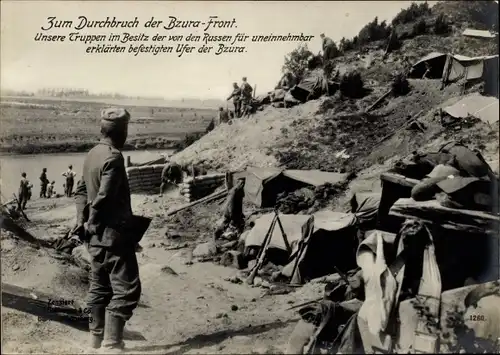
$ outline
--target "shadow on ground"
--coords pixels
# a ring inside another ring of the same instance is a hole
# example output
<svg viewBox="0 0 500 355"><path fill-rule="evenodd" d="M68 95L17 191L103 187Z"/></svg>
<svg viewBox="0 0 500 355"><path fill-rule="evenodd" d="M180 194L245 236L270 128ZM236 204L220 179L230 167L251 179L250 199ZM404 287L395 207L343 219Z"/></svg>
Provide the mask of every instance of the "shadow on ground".
<svg viewBox="0 0 500 355"><path fill-rule="evenodd" d="M298 322L296 319L272 322L256 326L249 326L234 330L224 330L209 334L198 334L181 342L170 344L161 345L141 346L126 349L135 352L162 351L167 351L163 354L182 354L194 349L199 349L203 347L215 345L225 340L235 336L242 336L253 335L263 333L273 329L283 328L292 323Z"/></svg>
<svg viewBox="0 0 500 355"><path fill-rule="evenodd" d="M42 321L54 321L82 331L89 331L89 317L79 310L78 306L74 307L63 307L56 309L49 306L49 299L55 299L58 297L48 297L48 295L37 292L36 295L29 290L16 286L2 283L2 306L13 309L36 316ZM143 335L135 331L125 330L124 335L125 340L145 341L146 339Z"/></svg>

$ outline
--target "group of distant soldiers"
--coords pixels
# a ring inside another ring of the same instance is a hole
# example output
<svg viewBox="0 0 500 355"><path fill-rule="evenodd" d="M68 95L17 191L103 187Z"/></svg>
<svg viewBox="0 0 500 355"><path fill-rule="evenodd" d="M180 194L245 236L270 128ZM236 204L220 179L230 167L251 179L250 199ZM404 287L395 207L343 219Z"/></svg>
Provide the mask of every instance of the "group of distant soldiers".
<svg viewBox="0 0 500 355"><path fill-rule="evenodd" d="M24 171L21 175L20 184L17 201L19 210L25 210L27 203L31 198L33 185L27 178L27 175ZM40 198L51 198L57 195L55 191L55 181L50 182L47 176L47 168L43 168L39 178L40 182ZM74 181L76 174L72 169L72 165L69 165L68 170L61 174L65 178L64 191L65 196L70 197L72 196L73 192Z"/></svg>
<svg viewBox="0 0 500 355"><path fill-rule="evenodd" d="M241 85L239 85L235 82L233 85L233 91L227 99L227 101L232 99L234 107L234 111L227 110L220 106L219 110L216 125L229 122L230 119L235 118L239 118L249 116L252 110L252 102L254 90L251 85L247 82L247 78L243 76Z"/></svg>
<svg viewBox="0 0 500 355"><path fill-rule="evenodd" d="M231 94L227 99L228 100L233 99L234 111L235 117L239 118L244 117L250 114L251 108L251 103L253 96L253 89L251 85L247 81L247 77L242 77L242 83L239 87L237 83L233 83L233 90Z"/></svg>

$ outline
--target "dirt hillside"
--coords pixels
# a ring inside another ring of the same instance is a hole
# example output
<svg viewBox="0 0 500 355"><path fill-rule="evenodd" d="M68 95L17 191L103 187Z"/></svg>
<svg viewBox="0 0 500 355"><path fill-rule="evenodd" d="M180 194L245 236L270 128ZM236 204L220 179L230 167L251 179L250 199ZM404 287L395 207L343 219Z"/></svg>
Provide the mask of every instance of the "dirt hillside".
<svg viewBox="0 0 500 355"><path fill-rule="evenodd" d="M497 42L461 36L463 29L474 24L472 20L464 22L463 8L451 1L436 4L436 12L423 19L430 25L434 21L438 11L450 11L447 15L450 20L454 19L453 14L457 12L461 21L452 21L452 32L447 35L424 34L402 41L401 48L384 57L385 41L372 42L364 51L352 50L335 59L336 68L341 72L356 70L360 73L368 94L360 99L348 99L339 93L290 108L277 108L267 105L262 112L258 112L249 119L234 120L232 125L223 124L172 158L176 161L184 163L203 163L212 168L237 170L250 165L259 166L274 166L281 165L285 167L334 171L365 168L376 162L380 162L397 154L402 155L407 154L417 147L439 137L443 130L433 124L432 117L438 108L447 106L457 101L464 94L460 85L450 85L441 90L439 80L409 80L411 90L407 95L387 98L375 109L366 114L365 110L390 89L393 75L404 70L404 56L412 63L433 51L450 52L473 57L477 56L498 54ZM386 141L387 149L380 150L379 141L412 118L423 119L431 125L423 136L414 132L396 134L405 142L404 146L391 144L395 141ZM332 156L345 149L351 159L340 162ZM381 152L376 160L370 159L365 163L364 159L375 147ZM398 26L398 33L405 32L413 23ZM479 87L471 87L467 92L475 92Z"/></svg>

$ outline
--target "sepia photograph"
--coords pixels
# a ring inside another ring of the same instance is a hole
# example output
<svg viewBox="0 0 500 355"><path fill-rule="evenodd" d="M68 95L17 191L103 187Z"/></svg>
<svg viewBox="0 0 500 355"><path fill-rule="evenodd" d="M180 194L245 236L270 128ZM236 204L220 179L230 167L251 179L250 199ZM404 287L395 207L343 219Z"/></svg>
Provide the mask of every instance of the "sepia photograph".
<svg viewBox="0 0 500 355"><path fill-rule="evenodd" d="M498 1L123 1L1 0L0 5L0 159L1 350L2 354L429 354L500 353L499 54Z"/></svg>

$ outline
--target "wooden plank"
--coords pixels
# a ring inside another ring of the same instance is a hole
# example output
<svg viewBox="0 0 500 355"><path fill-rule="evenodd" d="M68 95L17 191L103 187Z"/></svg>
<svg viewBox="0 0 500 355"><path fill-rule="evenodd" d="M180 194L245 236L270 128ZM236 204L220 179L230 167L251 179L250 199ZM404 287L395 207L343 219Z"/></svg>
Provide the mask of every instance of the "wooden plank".
<svg viewBox="0 0 500 355"><path fill-rule="evenodd" d="M405 177L405 176L395 173L382 173L381 176L381 180L391 182L400 185L413 188L414 186L420 182L419 180Z"/></svg>
<svg viewBox="0 0 500 355"><path fill-rule="evenodd" d="M376 107L379 104L388 96L392 93L392 88L385 93L378 99L365 111L366 113L370 111Z"/></svg>
<svg viewBox="0 0 500 355"><path fill-rule="evenodd" d="M497 234L500 226L500 218L492 214L486 212L461 209L454 209L442 206L437 200L423 201L415 201L411 199L400 199L394 203L389 212L389 216L394 217L419 219L425 222L441 225L442 227L454 230L475 233L482 233Z"/></svg>
<svg viewBox="0 0 500 355"><path fill-rule="evenodd" d="M219 192L215 192L212 194L203 198L189 203L173 210L169 211L166 215L169 216L173 215L179 212L199 204L214 201L220 198L226 197L228 193L227 189Z"/></svg>

